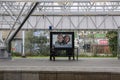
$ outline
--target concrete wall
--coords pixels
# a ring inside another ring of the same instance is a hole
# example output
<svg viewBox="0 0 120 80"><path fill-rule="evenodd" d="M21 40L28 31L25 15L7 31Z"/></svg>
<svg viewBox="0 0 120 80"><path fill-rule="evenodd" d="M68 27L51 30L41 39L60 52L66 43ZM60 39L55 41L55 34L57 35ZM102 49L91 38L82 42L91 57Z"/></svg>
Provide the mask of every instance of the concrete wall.
<svg viewBox="0 0 120 80"><path fill-rule="evenodd" d="M51 72L47 71L41 71L43 72L39 71L0 71L0 80L120 80L120 73L116 73L104 72L67 72L61 71L63 72L59 71L55 72L49 71Z"/></svg>

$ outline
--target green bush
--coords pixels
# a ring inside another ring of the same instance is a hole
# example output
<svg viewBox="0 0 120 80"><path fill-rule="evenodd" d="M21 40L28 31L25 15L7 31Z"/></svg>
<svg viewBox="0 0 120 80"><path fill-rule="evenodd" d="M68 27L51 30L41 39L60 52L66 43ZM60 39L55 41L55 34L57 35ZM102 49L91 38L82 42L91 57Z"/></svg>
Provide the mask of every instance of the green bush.
<svg viewBox="0 0 120 80"><path fill-rule="evenodd" d="M17 52L11 52L12 56L21 56L21 53Z"/></svg>
<svg viewBox="0 0 120 80"><path fill-rule="evenodd" d="M117 31L108 31L106 35L106 36L109 40L109 43L110 49L113 55L113 57L117 56L117 49L118 39L117 35L118 35Z"/></svg>

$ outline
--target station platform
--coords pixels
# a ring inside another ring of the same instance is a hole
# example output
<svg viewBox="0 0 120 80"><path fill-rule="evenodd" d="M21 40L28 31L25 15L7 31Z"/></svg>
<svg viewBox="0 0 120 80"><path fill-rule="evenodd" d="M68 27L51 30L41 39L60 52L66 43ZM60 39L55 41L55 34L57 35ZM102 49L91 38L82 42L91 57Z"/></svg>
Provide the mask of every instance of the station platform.
<svg viewBox="0 0 120 80"><path fill-rule="evenodd" d="M10 60L6 60L0 59L0 80L120 80L120 60L119 60L116 58L79 58L79 60L68 60L68 58L56 58L56 61L50 61L49 58L14 58Z"/></svg>

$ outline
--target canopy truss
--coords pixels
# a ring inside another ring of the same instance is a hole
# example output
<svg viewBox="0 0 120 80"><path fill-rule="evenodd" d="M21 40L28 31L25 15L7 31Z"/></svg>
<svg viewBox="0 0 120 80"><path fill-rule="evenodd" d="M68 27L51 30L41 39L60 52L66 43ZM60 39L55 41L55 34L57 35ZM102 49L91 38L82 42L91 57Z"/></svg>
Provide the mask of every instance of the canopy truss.
<svg viewBox="0 0 120 80"><path fill-rule="evenodd" d="M119 21L120 13L120 1L118 0L61 0L35 0L40 3L39 4L32 15L30 17L25 24L22 29L48 29L49 26L53 26L53 29L117 29L120 25L120 19ZM18 0L18 2L17 2L14 0L7 0L5 1L0 1L0 29L13 29L19 26L23 20L27 13L31 8L31 7L35 1L30 0L28 3L28 1Z"/></svg>

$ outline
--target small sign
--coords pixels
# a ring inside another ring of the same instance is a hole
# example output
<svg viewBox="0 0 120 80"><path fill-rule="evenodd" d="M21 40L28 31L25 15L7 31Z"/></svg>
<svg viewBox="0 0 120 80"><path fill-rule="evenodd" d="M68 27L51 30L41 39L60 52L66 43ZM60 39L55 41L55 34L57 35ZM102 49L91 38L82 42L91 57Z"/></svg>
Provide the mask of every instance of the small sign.
<svg viewBox="0 0 120 80"><path fill-rule="evenodd" d="M49 30L52 30L52 26L49 26Z"/></svg>
<svg viewBox="0 0 120 80"><path fill-rule="evenodd" d="M108 40L99 40L99 44L102 45L108 45Z"/></svg>

